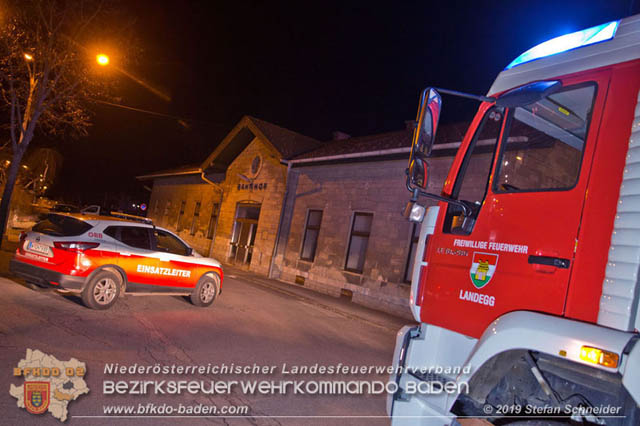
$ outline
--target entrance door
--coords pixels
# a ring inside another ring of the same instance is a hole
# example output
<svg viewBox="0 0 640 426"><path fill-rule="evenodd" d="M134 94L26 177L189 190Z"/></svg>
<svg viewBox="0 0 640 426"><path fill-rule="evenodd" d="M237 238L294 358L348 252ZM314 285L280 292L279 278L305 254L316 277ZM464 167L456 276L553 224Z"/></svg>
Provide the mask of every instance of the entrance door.
<svg viewBox="0 0 640 426"><path fill-rule="evenodd" d="M608 73L594 73L590 76L564 80L562 89L546 98L527 106L504 110L495 107L488 110L461 164L452 192L453 197L467 201L474 211L475 223L472 228L461 226L461 214L454 205L440 207L447 210L436 225L443 231L433 235L429 243L428 266L422 272L421 299L423 321L478 338L495 318L512 311L525 310L563 315L589 173L608 81Z"/></svg>
<svg viewBox="0 0 640 426"><path fill-rule="evenodd" d="M260 208L260 204L239 204L236 213L236 218L231 243L230 260L239 265L248 265L251 263L252 253L257 231Z"/></svg>

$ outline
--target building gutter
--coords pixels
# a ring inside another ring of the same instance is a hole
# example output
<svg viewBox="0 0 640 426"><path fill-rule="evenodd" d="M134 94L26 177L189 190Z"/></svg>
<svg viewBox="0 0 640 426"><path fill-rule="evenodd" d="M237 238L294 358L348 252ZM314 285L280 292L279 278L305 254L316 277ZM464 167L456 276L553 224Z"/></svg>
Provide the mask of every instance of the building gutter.
<svg viewBox="0 0 640 426"><path fill-rule="evenodd" d="M404 148L399 148L361 152L329 156L318 157L288 160L281 160L282 164L295 165L329 161L336 160L350 159L383 156L396 154L411 153L411 147L402 147ZM453 142L449 143L439 144L433 145L433 151L453 149L456 149L460 147L462 142ZM524 142L528 141L528 137L524 136L508 137L508 142ZM495 140L491 139L481 140L476 142L476 146L490 145L495 143Z"/></svg>
<svg viewBox="0 0 640 426"><path fill-rule="evenodd" d="M280 243L282 226L284 218L285 209L287 202L289 192L290 182L289 176L292 165L292 161L285 160L281 160L281 163L287 165L287 168L285 184L285 191L280 213L280 216L276 233L276 240L274 244L274 248L272 254L272 258L269 266L268 275L269 278L272 278L272 274L275 263L276 256L278 248Z"/></svg>
<svg viewBox="0 0 640 426"><path fill-rule="evenodd" d="M405 147L403 148L399 148L384 150L380 150L364 152L345 154L310 158L306 158L293 160L281 160L281 163L286 164L294 164L292 165L300 164L344 159L358 158L378 156L388 155L392 154L409 153L411 149L410 147Z"/></svg>
<svg viewBox="0 0 640 426"><path fill-rule="evenodd" d="M208 252L208 256L211 257L212 255L214 244L216 237L218 228L218 224L220 216L220 211L224 195L224 190L221 185L217 184L218 183L213 182L206 177L203 169L199 169L201 179L208 184L219 190L221 194L219 209L217 213L215 227L214 231L212 235L210 246Z"/></svg>

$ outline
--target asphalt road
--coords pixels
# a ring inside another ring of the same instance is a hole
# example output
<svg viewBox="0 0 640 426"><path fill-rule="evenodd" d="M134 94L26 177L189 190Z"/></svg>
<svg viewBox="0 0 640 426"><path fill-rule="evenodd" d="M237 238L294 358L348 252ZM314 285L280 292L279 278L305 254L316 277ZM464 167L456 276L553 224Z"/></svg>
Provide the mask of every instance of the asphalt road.
<svg viewBox="0 0 640 426"><path fill-rule="evenodd" d="M284 367L321 365L390 366L396 331L406 321L321 295L240 272L227 271L222 294L210 308L196 308L183 298L167 296L141 297L125 296L109 311L94 311L83 306L79 298L52 291L35 291L16 280L0 277L0 424L61 424L49 414L33 415L16 406L16 399L9 394L9 384L21 385L24 379L13 376L13 369L25 355L27 348L38 349L63 361L74 358L87 364L87 373L84 378L91 392L69 403L67 425L185 424L329 425L334 424L374 425L390 423L385 417L385 394L295 395L292 387L284 394L268 391L264 394L241 390L238 385L230 394L194 395L187 393L179 395L104 395L104 381L157 380L234 381L320 381L389 380L386 374L360 374L308 375L285 374ZM166 417L105 417L104 407L121 404L137 406L149 404L163 405L248 406L248 414L241 417L172 418ZM273 368L273 374L232 374L134 375L105 373L105 366L111 363L123 365L200 366L260 366Z"/></svg>

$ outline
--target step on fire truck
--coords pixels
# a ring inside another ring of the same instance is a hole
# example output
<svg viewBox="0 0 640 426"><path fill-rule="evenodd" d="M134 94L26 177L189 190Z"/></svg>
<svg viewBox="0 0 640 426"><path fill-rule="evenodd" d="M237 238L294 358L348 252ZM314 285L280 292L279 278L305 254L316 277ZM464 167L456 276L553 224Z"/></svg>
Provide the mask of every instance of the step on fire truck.
<svg viewBox="0 0 640 426"><path fill-rule="evenodd" d="M545 424L559 422L640 425L640 312L640 14L549 40L523 53L501 72L485 97L429 87L422 93L406 181L412 196L406 210L410 221L422 223L412 282L410 305L418 326L405 326L397 335L392 379L399 387L388 397L387 410L394 424L454 424L463 416L482 417L491 422L525 421ZM440 93L477 99L482 103L459 148L442 189L428 186L428 166L442 104ZM425 210L419 199L434 199L437 204Z"/></svg>

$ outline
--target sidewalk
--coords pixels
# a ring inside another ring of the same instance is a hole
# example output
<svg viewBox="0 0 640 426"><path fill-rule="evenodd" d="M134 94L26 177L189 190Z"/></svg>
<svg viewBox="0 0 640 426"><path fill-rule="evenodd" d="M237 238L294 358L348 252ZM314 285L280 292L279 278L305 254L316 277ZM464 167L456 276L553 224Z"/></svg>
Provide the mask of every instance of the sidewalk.
<svg viewBox="0 0 640 426"><path fill-rule="evenodd" d="M335 313L349 319L365 322L395 333L403 326L414 324L411 320L399 317L354 303L345 298L337 298L324 294L293 284L259 275L249 271L225 264L223 268L225 280L229 278L235 279L241 278L251 284L264 287L297 299L301 302L310 304Z"/></svg>

